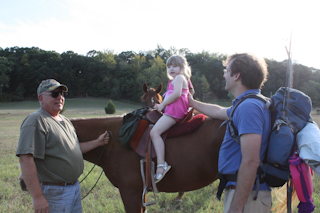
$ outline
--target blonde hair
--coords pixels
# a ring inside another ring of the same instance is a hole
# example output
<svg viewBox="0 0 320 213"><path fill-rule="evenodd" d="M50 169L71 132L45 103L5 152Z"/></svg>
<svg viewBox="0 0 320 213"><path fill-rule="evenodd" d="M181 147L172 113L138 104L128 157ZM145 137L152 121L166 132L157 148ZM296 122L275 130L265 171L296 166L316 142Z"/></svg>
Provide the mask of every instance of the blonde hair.
<svg viewBox="0 0 320 213"><path fill-rule="evenodd" d="M188 63L186 58L184 56L178 55L174 55L170 57L169 57L166 63L166 65L167 67L171 65L176 65L180 67L181 69L180 73L181 71L183 75L187 78L188 81L191 77L191 68ZM173 79L172 76L170 76L167 68L167 74L168 78L172 80Z"/></svg>

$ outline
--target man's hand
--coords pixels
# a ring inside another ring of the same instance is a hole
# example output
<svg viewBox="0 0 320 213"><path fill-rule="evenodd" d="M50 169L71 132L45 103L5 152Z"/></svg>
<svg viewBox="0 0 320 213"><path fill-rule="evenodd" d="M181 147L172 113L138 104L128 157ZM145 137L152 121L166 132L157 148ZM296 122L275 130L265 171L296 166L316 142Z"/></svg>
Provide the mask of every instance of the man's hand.
<svg viewBox="0 0 320 213"><path fill-rule="evenodd" d="M35 213L49 213L49 205L47 201L44 196L39 196L41 197L37 197L33 199L33 205Z"/></svg>
<svg viewBox="0 0 320 213"><path fill-rule="evenodd" d="M107 131L102 134L96 139L91 141L85 142L79 144L80 146L81 151L83 154L96 148L100 146L102 146L108 144L109 140L109 135Z"/></svg>
<svg viewBox="0 0 320 213"><path fill-rule="evenodd" d="M97 140L98 142L98 146L102 146L108 144L109 140L109 134L107 130L106 132L105 132L99 136Z"/></svg>
<svg viewBox="0 0 320 213"><path fill-rule="evenodd" d="M192 104L194 100L193 98L193 94L190 92L189 91L188 98L189 102L189 106L193 107L192 106Z"/></svg>

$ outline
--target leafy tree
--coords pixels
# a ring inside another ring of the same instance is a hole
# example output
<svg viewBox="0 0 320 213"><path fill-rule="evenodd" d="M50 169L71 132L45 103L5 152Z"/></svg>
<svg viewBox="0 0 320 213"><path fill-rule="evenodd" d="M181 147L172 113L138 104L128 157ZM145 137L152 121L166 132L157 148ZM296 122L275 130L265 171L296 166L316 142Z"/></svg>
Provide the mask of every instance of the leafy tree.
<svg viewBox="0 0 320 213"><path fill-rule="evenodd" d="M198 98L200 98L201 101L205 101L206 94L207 95L208 95L210 87L210 85L207 80L207 79L203 73L200 77L198 73L193 77L192 81L193 81L194 88Z"/></svg>
<svg viewBox="0 0 320 213"><path fill-rule="evenodd" d="M311 68L309 68L303 65L299 64L294 64L293 67L293 80L294 78L293 84L294 88L301 90L302 86L307 82L312 79L312 73Z"/></svg>
<svg viewBox="0 0 320 213"><path fill-rule="evenodd" d="M227 98L227 93L224 89L224 82L223 71L224 67L222 63L222 58L224 58L223 56L215 54L211 54L207 52L203 51L203 52L195 54L187 54L186 56L189 63L192 68L192 71L193 75L197 75L198 79L199 78L203 75L205 76L210 86L210 90L209 92L218 98L223 99ZM196 89L196 98L198 95L198 93Z"/></svg>
<svg viewBox="0 0 320 213"><path fill-rule="evenodd" d="M24 98L25 91L24 84L22 83L20 83L16 89L14 93L13 100L14 101L22 101Z"/></svg>
<svg viewBox="0 0 320 213"><path fill-rule="evenodd" d="M166 65L161 57L159 55L151 60L150 61L151 67L148 68L143 70L142 72L138 73L137 81L137 85L142 86L144 82L148 82L146 83L150 86L149 87L157 88L161 83L164 85L166 85L168 81L166 70Z"/></svg>
<svg viewBox="0 0 320 213"><path fill-rule="evenodd" d="M2 96L2 91L3 87L8 87L8 85L10 78L8 74L12 71L12 67L11 69L12 63L10 63L6 57L0 57L0 99Z"/></svg>
<svg viewBox="0 0 320 213"><path fill-rule="evenodd" d="M25 97L36 97L36 89L41 81L48 78L53 78L68 86L69 90L69 97L81 97L94 96L135 101L139 101L142 94L141 87L144 82L147 82L150 87L156 87L161 83L166 86L168 79L166 75L166 62L169 56L176 54L184 55L187 59L192 69L192 75L191 79L196 91L195 98L199 98L205 101L215 98L223 99L228 98L228 94L225 90L225 81L223 75L223 61L226 57L226 55L204 51L197 53L192 53L187 48L178 49L172 46L167 50L158 44L155 50L142 51L137 54L132 51L126 51L115 55L113 51L106 50L102 51L90 50L85 57L71 51L69 51L59 54L53 51L45 51L37 47L25 48L16 47L4 48L0 48L0 79L2 84L0 93L6 96L7 100L21 100ZM317 89L317 83L320 83L320 71L298 64L293 64L293 84L294 88L307 91L314 100L318 100L316 92L305 83L313 80L312 85ZM279 87L284 86L284 82L286 77L286 61L279 62L267 59L269 73L268 80L262 90L263 95L269 96L274 93Z"/></svg>
<svg viewBox="0 0 320 213"><path fill-rule="evenodd" d="M135 52L131 51L125 51L127 52L122 52L119 54L119 58L123 61L124 61L128 64L132 63L131 62L131 60L133 60L136 54Z"/></svg>
<svg viewBox="0 0 320 213"><path fill-rule="evenodd" d="M94 58L86 57L77 54L72 51L68 51L61 54L62 61L61 62L61 71L59 77L59 79L63 79L60 82L67 85L69 89L69 97L86 97L88 88L87 79L88 79L90 74L88 70L88 68L90 61L94 60Z"/></svg>
<svg viewBox="0 0 320 213"><path fill-rule="evenodd" d="M172 55L169 55L169 52L163 48L160 44L158 44L156 50L155 48L155 52L154 57L160 56L161 57L163 61L165 61Z"/></svg>
<svg viewBox="0 0 320 213"><path fill-rule="evenodd" d="M286 68L287 64L286 61L280 62L279 62L272 60L266 60L266 62L268 66L268 71L269 73L267 82L265 84L262 89L262 94L268 97L272 97L270 96L275 93L278 89L279 88L285 86L286 74Z"/></svg>
<svg viewBox="0 0 320 213"><path fill-rule="evenodd" d="M311 99L313 103L313 105L319 107L320 105L320 83L318 82L312 81L314 80L309 80L308 82L304 83L301 89L301 91L302 91L308 95Z"/></svg>
<svg viewBox="0 0 320 213"><path fill-rule="evenodd" d="M88 52L86 56L89 57L96 57L97 56L99 52L95 50L92 50Z"/></svg>

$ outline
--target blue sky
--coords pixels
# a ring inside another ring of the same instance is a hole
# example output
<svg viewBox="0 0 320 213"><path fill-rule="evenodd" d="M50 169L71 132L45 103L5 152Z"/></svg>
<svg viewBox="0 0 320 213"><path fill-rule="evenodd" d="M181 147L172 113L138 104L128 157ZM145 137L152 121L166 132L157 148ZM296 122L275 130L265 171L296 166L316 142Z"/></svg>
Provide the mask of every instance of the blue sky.
<svg viewBox="0 0 320 213"><path fill-rule="evenodd" d="M45 50L53 50L60 53L71 50L79 54L84 55L91 50L111 50L118 54L124 51L132 51L136 52L154 50L160 45L167 50L171 47L180 48L187 48L195 53L203 50L216 53L231 54L237 52L250 52L259 56L281 61L287 58L285 47L292 31L292 52L293 60L304 65L320 69L320 63L318 51L320 47L319 13L317 0L298 1L294 0L271 0L267 1L253 0L199 0L195 1L179 0L85 0L0 0L0 47L4 48L16 46L21 47L30 47L35 46Z"/></svg>

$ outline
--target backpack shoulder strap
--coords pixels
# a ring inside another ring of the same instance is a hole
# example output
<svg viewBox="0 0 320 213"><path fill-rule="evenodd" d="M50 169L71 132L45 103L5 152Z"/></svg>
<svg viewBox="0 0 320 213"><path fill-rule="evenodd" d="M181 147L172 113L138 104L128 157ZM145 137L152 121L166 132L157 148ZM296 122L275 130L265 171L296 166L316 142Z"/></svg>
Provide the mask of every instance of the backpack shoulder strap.
<svg viewBox="0 0 320 213"><path fill-rule="evenodd" d="M269 108L271 104L270 98L268 98L264 96L261 94L249 93L251 94L248 94L242 97L237 104L236 104L231 112L230 117L233 117L234 112L237 107L245 100L249 98L253 98L263 101L265 104L264 108L266 109L270 109Z"/></svg>
<svg viewBox="0 0 320 213"><path fill-rule="evenodd" d="M236 108L245 100L249 98L254 98L263 101L265 104L264 108L268 110L271 104L271 103L270 99L266 97L261 94L249 93L241 98L238 102L233 108L230 115L229 119L223 122L223 126L224 124L228 124L229 126L229 132L232 138L238 143L240 143L240 137L236 128L233 123L233 115Z"/></svg>

